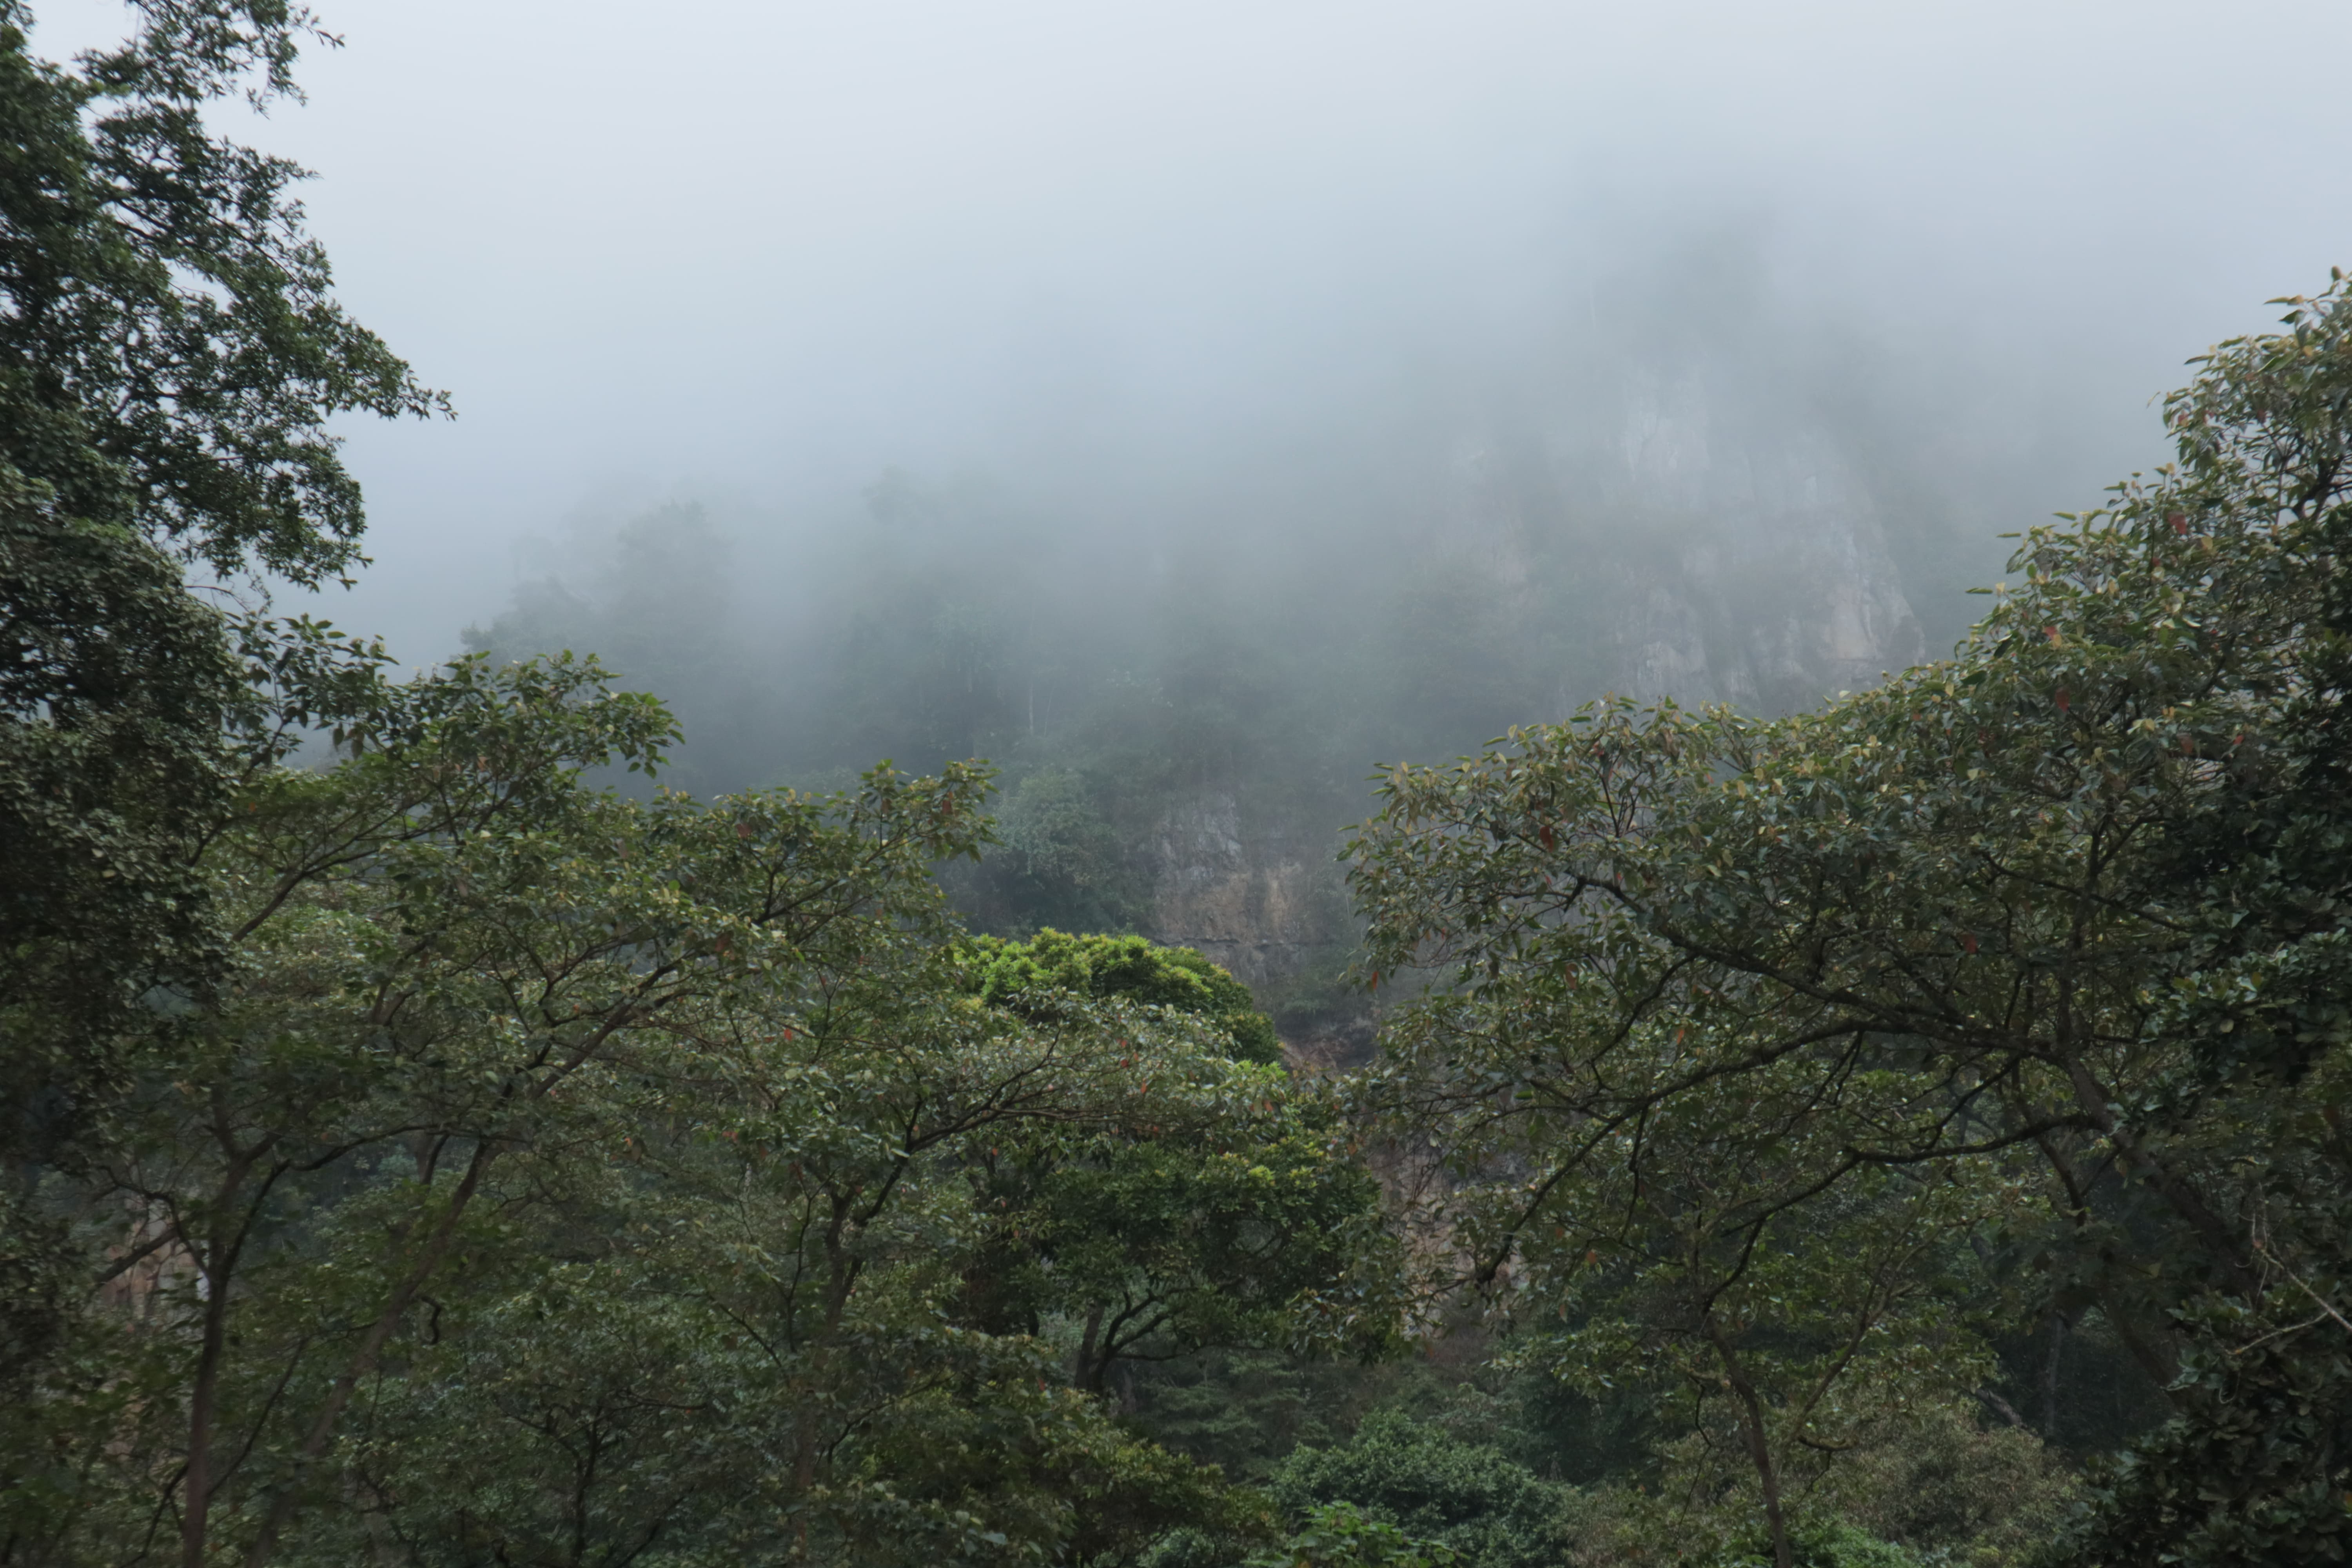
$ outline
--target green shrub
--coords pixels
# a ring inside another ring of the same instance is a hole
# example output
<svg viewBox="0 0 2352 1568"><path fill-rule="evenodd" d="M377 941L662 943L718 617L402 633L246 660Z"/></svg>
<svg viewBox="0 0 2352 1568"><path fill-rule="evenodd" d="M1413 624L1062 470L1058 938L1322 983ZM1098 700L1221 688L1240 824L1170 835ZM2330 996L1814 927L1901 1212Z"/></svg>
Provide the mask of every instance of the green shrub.
<svg viewBox="0 0 2352 1568"><path fill-rule="evenodd" d="M1317 1509L1347 1502L1412 1536L1434 1541L1458 1552L1465 1568L1547 1568L1564 1560L1574 1540L1575 1489L1542 1479L1494 1446L1463 1441L1443 1429L1388 1411L1368 1418L1349 1443L1328 1448L1299 1448L1276 1469L1270 1489L1287 1518L1312 1519Z"/></svg>
<svg viewBox="0 0 2352 1568"><path fill-rule="evenodd" d="M1822 1520L1799 1524L1791 1532L1793 1568L1925 1568L1922 1559L1850 1523L1835 1520ZM1689 1563L1689 1568L1774 1568L1775 1560L1769 1535L1759 1526L1735 1536L1725 1547Z"/></svg>
<svg viewBox="0 0 2352 1568"><path fill-rule="evenodd" d="M1444 1542L1412 1537L1394 1525L1366 1515L1352 1504L1339 1502L1315 1508L1279 1552L1251 1559L1246 1568L1455 1568L1464 1563L1463 1554Z"/></svg>
<svg viewBox="0 0 2352 1568"><path fill-rule="evenodd" d="M968 940L967 983L985 1002L1015 1008L1041 1005L1055 991L1098 998L1117 996L1206 1017L1232 1037L1236 1058L1268 1063L1280 1060L1280 1045L1271 1020L1258 1011L1251 989L1194 949L1160 946L1140 936L1073 935L1047 928L1025 942L978 936Z"/></svg>

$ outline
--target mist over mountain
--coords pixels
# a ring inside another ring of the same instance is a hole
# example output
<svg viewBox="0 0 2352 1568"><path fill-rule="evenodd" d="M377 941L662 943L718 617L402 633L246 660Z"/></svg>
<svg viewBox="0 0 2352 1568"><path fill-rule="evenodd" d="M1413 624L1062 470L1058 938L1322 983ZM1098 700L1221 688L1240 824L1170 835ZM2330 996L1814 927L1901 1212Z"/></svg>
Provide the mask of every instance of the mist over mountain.
<svg viewBox="0 0 2352 1568"><path fill-rule="evenodd" d="M455 424L349 431L371 506L371 570L318 608L425 666L461 648L592 650L676 707L688 736L672 781L698 794L982 754L1003 769L1003 847L961 898L996 929L1072 922L1195 940L1255 976L1292 971L1346 940L1329 861L1379 761L1445 756L1608 691L1784 711L1951 647L2002 567L2000 534L2074 506L2163 452L2146 404L2202 346L2265 320L2248 301L2309 284L2352 237L2341 95L2281 92L2280 69L2347 41L2341 11L2318 5L1949 7L1471 5L1440 13L1331 5L817 9L709 3L649 18L593 3L550 29L533 7L356 0L327 18L350 45L310 62L309 105L246 126L256 142L329 172L306 195L347 300L457 398ZM39 16L48 48L110 36L115 6L61 3Z"/></svg>
<svg viewBox="0 0 2352 1568"><path fill-rule="evenodd" d="M1909 442L2004 495L2000 527L2083 500L2154 447L2138 412L2190 353L2267 320L2255 300L2310 285L2346 241L2352 110L2281 81L2347 41L2342 8L2319 4L1864 5L1567 5L1495 0L1436 10L1326 4L1099 8L1049 0L976 10L905 0L856 12L709 0L662 15L588 0L553 27L537 5L347 0L323 19L346 43L306 60L308 100L237 129L323 174L302 193L347 300L457 402L454 424L348 427L350 460L368 489L373 567L323 610L429 663L546 566L518 542L562 534L567 515L630 516L667 500L700 500L759 580L791 578L788 557L860 522L862 492L893 465L937 488L981 476L1028 512L1091 513L1093 526L1212 525L1188 500L1246 488L1287 513L1339 502L1334 463L1381 501L1400 430L1450 442L1462 426L1551 418L1580 339L1652 330L1611 310L1625 281L1686 324L1746 319L1801 341L1743 363L1810 363L1823 393L1881 418L1888 383L1911 389ZM61 0L38 8L40 47L56 57L121 31L111 0ZM1857 342L1883 362L1874 376L1836 368Z"/></svg>
<svg viewBox="0 0 2352 1568"><path fill-rule="evenodd" d="M1349 937L1334 858L1344 826L1363 816L1376 763L1445 757L1608 693L1778 712L1809 705L1950 647L2007 552L1997 533L2029 522L2054 499L2093 503L2085 461L2117 471L2151 434L2053 398L2036 363L1992 363L1965 342L1853 310L1775 257L1766 220L1618 233L1601 264L1560 268L1513 320L1436 331L1367 321L1364 374L1239 425L1160 400L1071 397L996 464L883 468L857 490L782 510L697 497L607 500L543 541L506 607L467 636L499 658L591 649L673 703L688 734L675 783L701 794L782 781L834 784L884 756L918 771L979 755L1003 768L1002 846L955 888L983 926L1132 930L1200 947L1262 985L1302 987L1296 1024L1310 1024Z"/></svg>

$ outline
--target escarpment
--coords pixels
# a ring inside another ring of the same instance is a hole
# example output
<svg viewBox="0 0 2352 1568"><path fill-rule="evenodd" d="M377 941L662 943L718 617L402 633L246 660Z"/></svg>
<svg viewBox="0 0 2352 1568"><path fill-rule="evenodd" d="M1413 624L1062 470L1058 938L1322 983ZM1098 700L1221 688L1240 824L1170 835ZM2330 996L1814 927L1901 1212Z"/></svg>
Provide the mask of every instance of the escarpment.
<svg viewBox="0 0 2352 1568"><path fill-rule="evenodd" d="M1445 584L1444 625L1456 636L1486 635L1515 650L1546 649L1550 665L1519 677L1520 721L1557 720L1603 693L1691 705L1721 702L1756 712L1789 711L1872 683L1926 657L1926 637L1887 542L1889 518L1851 448L1822 423L1696 369L1624 376L1607 417L1564 406L1549 425L1467 421L1429 464L1428 582ZM1353 942L1338 850L1343 827L1369 807L1360 773L1304 799L1292 778L1208 777L1164 799L1141 856L1149 889L1146 931L1157 941L1196 947L1253 984L1277 989L1301 974L1335 969ZM1486 739L1469 729L1489 705L1466 658L1448 667L1459 684L1419 694L1458 749ZM1294 1045L1332 1026L1330 1010L1306 1006Z"/></svg>

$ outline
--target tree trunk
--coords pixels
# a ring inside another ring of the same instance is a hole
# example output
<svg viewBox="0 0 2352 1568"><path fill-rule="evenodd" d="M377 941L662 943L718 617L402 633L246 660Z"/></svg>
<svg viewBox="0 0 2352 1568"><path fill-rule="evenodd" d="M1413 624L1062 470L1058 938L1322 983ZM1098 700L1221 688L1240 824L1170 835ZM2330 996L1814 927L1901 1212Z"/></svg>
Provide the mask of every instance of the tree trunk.
<svg viewBox="0 0 2352 1568"><path fill-rule="evenodd" d="M350 1363L335 1382L312 1423L298 1456L304 1468L324 1455L344 1408L416 1297L440 1266L456 1234L457 1225L496 1155L496 1145L478 1143L471 1162L434 1230L405 1275L397 1281L378 1317L364 1334ZM245 1568L265 1568L301 1499L299 1474L278 1491L247 1556Z"/></svg>
<svg viewBox="0 0 2352 1568"><path fill-rule="evenodd" d="M182 1568L205 1568L210 1504L214 1484L211 1463L220 1364L225 1350L225 1317L228 1307L226 1283L207 1270L205 1277L207 1290L201 1348L191 1395L186 1467L183 1483L184 1500L182 1523Z"/></svg>
<svg viewBox="0 0 2352 1568"><path fill-rule="evenodd" d="M1103 1309L1098 1304L1090 1310L1085 1323L1081 1343L1077 1351L1072 1385L1090 1393L1101 1393L1101 1369L1096 1366L1097 1345L1103 1315Z"/></svg>
<svg viewBox="0 0 2352 1568"><path fill-rule="evenodd" d="M2055 1444L2058 1440L2058 1402L2061 1363L2066 1331L2063 1315L2054 1309L2046 1315L2047 1344L2040 1372L2040 1385L2042 1426L2041 1436L2045 1442Z"/></svg>
<svg viewBox="0 0 2352 1568"><path fill-rule="evenodd" d="M228 1214L240 1198L254 1161L267 1146L268 1141L252 1151L232 1154L215 1201L215 1212L201 1256L196 1255L205 1294L203 1330L199 1357L191 1392L186 1467L183 1481L182 1568L204 1568L208 1544L209 1509L216 1481L212 1467L221 1366L226 1355L226 1320L230 1309L230 1291L246 1232L242 1224L230 1230ZM188 1238L183 1232L178 1238L185 1249Z"/></svg>
<svg viewBox="0 0 2352 1568"><path fill-rule="evenodd" d="M1779 1479L1768 1440L1762 1403L1719 1323L1709 1316L1706 1333L1717 1352L1727 1380L1742 1406L1742 1426L1749 1453L1759 1478L1776 1568L1793 1568L1793 1553L1780 1493Z"/></svg>

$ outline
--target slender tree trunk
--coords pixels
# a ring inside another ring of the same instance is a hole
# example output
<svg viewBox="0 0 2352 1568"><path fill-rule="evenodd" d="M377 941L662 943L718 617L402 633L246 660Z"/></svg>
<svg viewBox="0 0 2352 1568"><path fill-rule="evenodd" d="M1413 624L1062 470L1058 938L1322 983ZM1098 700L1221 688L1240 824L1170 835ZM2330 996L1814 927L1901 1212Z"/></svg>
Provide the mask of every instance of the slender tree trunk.
<svg viewBox="0 0 2352 1568"><path fill-rule="evenodd" d="M810 1562L809 1522L805 1500L814 1486L819 1457L818 1424L821 1408L818 1391L824 1384L825 1373L862 1267L846 1247L845 1237L853 1223L854 1209L847 1196L835 1193L824 1240L828 1269L828 1285L824 1305L823 1331L808 1359L803 1413L795 1436L793 1479L796 1507L793 1527L795 1562Z"/></svg>
<svg viewBox="0 0 2352 1568"><path fill-rule="evenodd" d="M300 1466L306 1468L326 1451L340 1418L361 1381L373 1369L383 1348L418 1294L443 1262L459 1222L497 1152L494 1145L478 1143L466 1172L415 1262L395 1284L383 1307L314 1418L299 1451ZM278 1491L246 1560L246 1568L263 1568L272 1556L278 1540L300 1501L302 1484L299 1476ZM193 1559L184 1568L201 1568Z"/></svg>
<svg viewBox="0 0 2352 1568"><path fill-rule="evenodd" d="M809 1526L806 1500L814 1486L816 1465L816 1436L814 1401L812 1397L796 1436L794 1478L796 1510L794 1517L795 1561L804 1563L809 1561Z"/></svg>
<svg viewBox="0 0 2352 1568"><path fill-rule="evenodd" d="M587 1450L577 1476L572 1500L572 1521L571 1549L566 1568L583 1568L588 1561L587 1548L590 1531L590 1503L602 1449L600 1438L592 1433L587 1444Z"/></svg>
<svg viewBox="0 0 2352 1568"><path fill-rule="evenodd" d="M2066 1327L2063 1315L2053 1308L2046 1317L2047 1344L2040 1371L2042 1436L2045 1442L2055 1443L2057 1439L2059 1379Z"/></svg>
<svg viewBox="0 0 2352 1568"><path fill-rule="evenodd" d="M1086 1321L1074 1370L1073 1384L1076 1388L1094 1393L1100 1392L1101 1378L1095 1363L1097 1341L1103 1315L1103 1309L1098 1304L1089 1311Z"/></svg>
<svg viewBox="0 0 2352 1568"><path fill-rule="evenodd" d="M186 1467L183 1481L182 1568L204 1568L213 1482L212 1468L213 1427L215 1423L219 1369L225 1348L225 1318L227 1307L226 1285L208 1268L205 1275L207 1291L199 1358L191 1395Z"/></svg>
<svg viewBox="0 0 2352 1568"><path fill-rule="evenodd" d="M2178 1373L2178 1361L2171 1346L2150 1338L2139 1322L2112 1304L2113 1292L2101 1289L2096 1297L2102 1314L2129 1354L2156 1388L2165 1391ZM2172 1395L2165 1394L2168 1403Z"/></svg>
<svg viewBox="0 0 2352 1568"><path fill-rule="evenodd" d="M1772 1458L1765 1425L1763 1405L1719 1323L1711 1316L1707 1320L1707 1334L1717 1352L1727 1379L1742 1407L1742 1426L1749 1454L1759 1474L1776 1568L1793 1568L1793 1553L1781 1498L1777 1468Z"/></svg>
<svg viewBox="0 0 2352 1568"><path fill-rule="evenodd" d="M212 1465L221 1366L226 1353L226 1320L230 1309L230 1289L244 1237L241 1226L231 1231L228 1214L241 1194L259 1149L232 1155L215 1205L211 1229L198 1263L205 1291L202 1337L190 1402L186 1467L183 1479L182 1568L203 1568L208 1542L209 1509L215 1483Z"/></svg>

